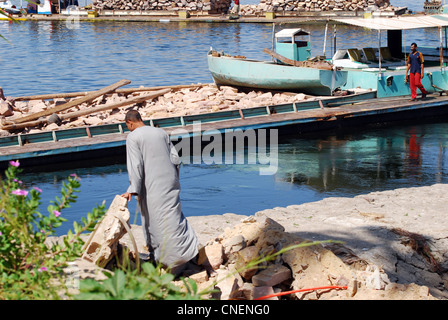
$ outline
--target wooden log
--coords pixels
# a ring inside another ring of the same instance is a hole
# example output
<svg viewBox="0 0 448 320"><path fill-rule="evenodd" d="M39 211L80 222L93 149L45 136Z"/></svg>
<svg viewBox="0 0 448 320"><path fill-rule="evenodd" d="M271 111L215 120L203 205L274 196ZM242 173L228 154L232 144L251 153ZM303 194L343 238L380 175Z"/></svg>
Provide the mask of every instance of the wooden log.
<svg viewBox="0 0 448 320"><path fill-rule="evenodd" d="M169 89L166 89L157 91L147 95L134 97L126 100L115 103L111 103L102 105L96 107L83 110L76 111L69 113L60 115L57 120L65 120L87 115L107 110L118 108L124 106L130 105L136 103L140 103L150 99L153 99L159 96L172 91ZM47 124L49 119L42 119L37 120L23 123L11 124L7 124L2 126L2 130L16 130Z"/></svg>
<svg viewBox="0 0 448 320"><path fill-rule="evenodd" d="M2 130L9 130L7 131L23 129L29 127L33 127L45 124L47 123L47 119L42 118L37 120L31 121L25 123L11 124L7 124L2 126Z"/></svg>
<svg viewBox="0 0 448 320"><path fill-rule="evenodd" d="M120 80L120 81L107 87L101 89L88 94L78 99L57 106L49 109L16 119L14 121L15 124L22 123L33 120L59 112L81 104L86 102L90 102L96 98L108 93L115 91L115 90L120 87L128 84L132 81L128 80Z"/></svg>
<svg viewBox="0 0 448 320"><path fill-rule="evenodd" d="M69 113L60 115L60 119L63 120L74 118L91 114L107 110L118 108L120 107L143 102L147 100L155 98L171 91L170 89L164 89L142 96L138 96L119 102L106 104L90 108Z"/></svg>
<svg viewBox="0 0 448 320"><path fill-rule="evenodd" d="M265 48L264 52L270 55L276 59L286 64L293 66L299 67L314 68L326 70L331 70L333 69L331 65L327 62L323 61L299 61L290 59L283 56L269 49Z"/></svg>
<svg viewBox="0 0 448 320"><path fill-rule="evenodd" d="M134 92L138 92L151 91L165 89L170 89L174 91L186 88L195 88L205 86L210 84L192 84L190 85L176 85L158 86L150 87L128 88L123 88L115 90L115 93L129 94ZM54 99L59 98L74 98L84 96L94 91L87 91L85 92L58 93L37 95L23 96L14 98L14 101L44 100Z"/></svg>

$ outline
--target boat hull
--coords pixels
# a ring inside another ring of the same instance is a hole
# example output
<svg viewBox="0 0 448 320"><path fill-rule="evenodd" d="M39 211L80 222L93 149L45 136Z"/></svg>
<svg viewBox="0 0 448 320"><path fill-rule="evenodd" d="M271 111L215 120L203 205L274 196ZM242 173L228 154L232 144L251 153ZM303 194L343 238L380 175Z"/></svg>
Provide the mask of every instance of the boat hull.
<svg viewBox="0 0 448 320"><path fill-rule="evenodd" d="M216 84L221 85L228 85L242 87L300 92L313 95L331 95L334 89L344 86L347 80L347 72L304 67L298 67L268 62L244 59L225 56L213 57L210 53L207 55L209 70Z"/></svg>

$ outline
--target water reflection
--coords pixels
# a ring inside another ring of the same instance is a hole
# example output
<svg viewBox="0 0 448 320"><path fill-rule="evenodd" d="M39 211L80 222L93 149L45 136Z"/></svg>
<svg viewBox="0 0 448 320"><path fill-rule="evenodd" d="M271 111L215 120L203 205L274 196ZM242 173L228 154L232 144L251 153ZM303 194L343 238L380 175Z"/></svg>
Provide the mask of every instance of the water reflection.
<svg viewBox="0 0 448 320"><path fill-rule="evenodd" d="M426 125L384 129L369 132L327 136L323 139L292 139L284 143L281 150L280 167L277 179L284 182L309 186L320 192L336 192L342 194L354 194L400 187L405 187L446 182L446 153L448 134L444 124Z"/></svg>

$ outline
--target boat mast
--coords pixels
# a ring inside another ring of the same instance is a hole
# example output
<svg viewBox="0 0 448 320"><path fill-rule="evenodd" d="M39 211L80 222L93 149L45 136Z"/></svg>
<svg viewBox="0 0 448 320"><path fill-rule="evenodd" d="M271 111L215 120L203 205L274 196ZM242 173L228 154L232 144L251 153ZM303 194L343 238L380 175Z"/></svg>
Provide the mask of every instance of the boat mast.
<svg viewBox="0 0 448 320"><path fill-rule="evenodd" d="M272 51L275 51L275 23L274 21L272 28ZM276 58L272 57L272 61L275 61L275 59Z"/></svg>
<svg viewBox="0 0 448 320"><path fill-rule="evenodd" d="M334 24L333 37L333 55L335 54L337 50L336 49L336 24Z"/></svg>
<svg viewBox="0 0 448 320"><path fill-rule="evenodd" d="M443 68L443 31L442 26L439 26L439 46L440 62L441 72Z"/></svg>
<svg viewBox="0 0 448 320"><path fill-rule="evenodd" d="M381 66L382 62L381 47L381 31L379 28L378 33L378 49L379 55L378 53L379 63L379 69L378 78L381 78Z"/></svg>
<svg viewBox="0 0 448 320"><path fill-rule="evenodd" d="M325 28L324 39L323 54L324 57L326 57L326 48L327 38L328 24L328 20L327 20Z"/></svg>

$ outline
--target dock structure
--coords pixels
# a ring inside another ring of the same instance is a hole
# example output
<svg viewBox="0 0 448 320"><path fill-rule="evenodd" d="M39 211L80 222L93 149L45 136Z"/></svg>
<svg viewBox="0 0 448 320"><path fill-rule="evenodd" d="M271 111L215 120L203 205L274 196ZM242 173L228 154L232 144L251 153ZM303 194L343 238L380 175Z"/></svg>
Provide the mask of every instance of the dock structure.
<svg viewBox="0 0 448 320"><path fill-rule="evenodd" d="M241 14L237 16L231 13L219 13L204 11L192 11L148 10L88 10L83 8L75 10L71 10L63 9L60 13L42 14L32 13L0 17L0 20L7 20L13 18L18 21L64 21L71 20L95 22L104 21L135 22L196 22L229 23L321 23L334 18L365 17L390 17L402 15L406 13L407 7L398 7L393 10L387 11L378 11L374 12L358 10L348 11L286 11L282 10L273 12L269 11L259 12L255 14Z"/></svg>
<svg viewBox="0 0 448 320"><path fill-rule="evenodd" d="M433 94L422 100L415 102L409 102L409 96L381 98L374 98L375 92L340 97L329 97L325 99L287 104L257 107L193 115L144 120L145 124L162 128L178 140L179 127L188 138L198 134L196 125L200 123L200 134L212 131L224 134L226 130L271 129L278 129L280 133L294 134L360 126L389 122L398 122L408 120L421 120L427 117L439 117L448 116L448 96ZM10 160L19 160L23 166L30 166L105 157L118 157L123 156L128 131L125 123L112 124L52 131L29 134L18 134L0 138L0 165L5 168Z"/></svg>

